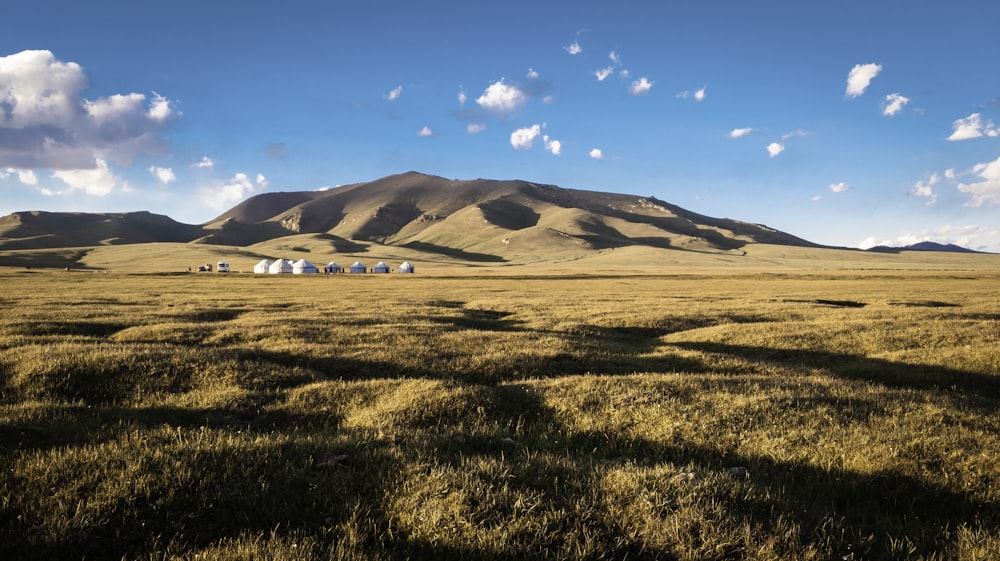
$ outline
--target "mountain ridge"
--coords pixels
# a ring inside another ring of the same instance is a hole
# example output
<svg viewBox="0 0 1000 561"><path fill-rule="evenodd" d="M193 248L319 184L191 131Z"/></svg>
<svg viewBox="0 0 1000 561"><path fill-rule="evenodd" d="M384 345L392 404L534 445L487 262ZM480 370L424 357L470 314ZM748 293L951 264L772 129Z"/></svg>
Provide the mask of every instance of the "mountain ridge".
<svg viewBox="0 0 1000 561"><path fill-rule="evenodd" d="M173 242L246 247L269 240L305 234L320 234L347 244L359 242L414 248L445 254L471 254L503 261L540 251L565 254L630 246L642 246L708 253L740 254L744 245L757 243L819 248L823 246L763 225L695 213L657 198L607 192L579 190L521 180L450 179L413 171L325 190L263 193L250 197L201 225L184 224L148 211L125 213L56 213L37 211L16 212L0 219L0 250L51 248L157 242Z"/></svg>

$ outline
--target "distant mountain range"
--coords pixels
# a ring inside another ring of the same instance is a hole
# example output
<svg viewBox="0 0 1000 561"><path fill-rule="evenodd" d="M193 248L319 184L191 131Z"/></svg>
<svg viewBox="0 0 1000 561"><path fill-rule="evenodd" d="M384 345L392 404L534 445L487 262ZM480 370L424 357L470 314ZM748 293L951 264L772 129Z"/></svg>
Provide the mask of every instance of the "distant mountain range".
<svg viewBox="0 0 1000 561"><path fill-rule="evenodd" d="M944 252L967 253L983 253L953 244L943 244L926 241L901 247L877 246L869 249L868 251L893 253L903 251L921 251Z"/></svg>
<svg viewBox="0 0 1000 561"><path fill-rule="evenodd" d="M456 180L411 172L322 191L265 193L249 198L204 225L181 224L168 217L147 212L115 213L61 213L34 211L19 212L0 218L0 250L38 249L160 242L173 242L247 247L258 243L301 234L321 235L340 251L350 251L361 243L375 243L482 261L508 261L512 256L539 253L549 255L569 251L599 250L629 246L643 246L710 253L740 254L743 246L756 243L809 247L822 246L763 225L701 215L651 197L578 190L517 180ZM906 249L968 251L919 244Z"/></svg>

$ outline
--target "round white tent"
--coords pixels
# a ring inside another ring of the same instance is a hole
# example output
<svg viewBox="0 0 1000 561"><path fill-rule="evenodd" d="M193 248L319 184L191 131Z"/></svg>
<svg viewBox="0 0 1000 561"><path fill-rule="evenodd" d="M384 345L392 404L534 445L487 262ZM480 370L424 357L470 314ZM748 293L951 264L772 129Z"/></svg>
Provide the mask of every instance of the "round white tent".
<svg viewBox="0 0 1000 561"><path fill-rule="evenodd" d="M267 274L272 263L269 259L263 259L254 266L254 274Z"/></svg>
<svg viewBox="0 0 1000 561"><path fill-rule="evenodd" d="M269 274L291 274L293 271L293 264L291 261L284 259L278 259L272 263L268 269Z"/></svg>
<svg viewBox="0 0 1000 561"><path fill-rule="evenodd" d="M304 259L300 259L293 264L292 274L317 274L318 270L316 266L310 262Z"/></svg>
<svg viewBox="0 0 1000 561"><path fill-rule="evenodd" d="M414 273L415 271L414 267L411 263L407 262L403 262L398 269L398 273L403 273L405 274L410 273Z"/></svg>
<svg viewBox="0 0 1000 561"><path fill-rule="evenodd" d="M365 273L367 272L366 265L358 261L351 265L349 270L351 274Z"/></svg>
<svg viewBox="0 0 1000 561"><path fill-rule="evenodd" d="M329 262L325 267L324 272L332 274L340 273L342 271L342 267L335 262Z"/></svg>
<svg viewBox="0 0 1000 561"><path fill-rule="evenodd" d="M384 262L380 262L374 266L372 272L375 273L390 273L390 267Z"/></svg>

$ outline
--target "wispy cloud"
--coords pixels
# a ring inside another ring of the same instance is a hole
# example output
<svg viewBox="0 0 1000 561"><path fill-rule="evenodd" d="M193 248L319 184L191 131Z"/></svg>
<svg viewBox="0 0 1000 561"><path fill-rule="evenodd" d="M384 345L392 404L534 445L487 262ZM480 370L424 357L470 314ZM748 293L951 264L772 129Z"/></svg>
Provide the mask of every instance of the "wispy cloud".
<svg viewBox="0 0 1000 561"><path fill-rule="evenodd" d="M400 85L389 92L385 97L388 101L393 101L397 99L402 95L403 91L403 87Z"/></svg>
<svg viewBox="0 0 1000 561"><path fill-rule="evenodd" d="M429 126L423 126L417 133L417 137L432 137L434 134L432 130Z"/></svg>
<svg viewBox="0 0 1000 561"><path fill-rule="evenodd" d="M749 135L755 131L749 127L744 128L736 128L730 131L731 132L727 135L731 138L740 138Z"/></svg>
<svg viewBox="0 0 1000 561"><path fill-rule="evenodd" d="M706 95L706 87L693 91L683 91L677 94L676 97L682 99L693 99L700 102L705 99Z"/></svg>
<svg viewBox="0 0 1000 561"><path fill-rule="evenodd" d="M199 189L199 199L210 208L219 209L233 205L248 196L262 191L268 187L268 180L259 172L254 179L242 172L234 175L229 181L219 182L209 187Z"/></svg>
<svg viewBox="0 0 1000 561"><path fill-rule="evenodd" d="M977 208L984 206L991 207L1000 206L1000 157L991 162L977 164L972 169L972 173L978 176L980 181L972 183L959 183L956 188L961 192L971 195L965 206Z"/></svg>
<svg viewBox="0 0 1000 561"><path fill-rule="evenodd" d="M937 195L934 188L940 181L940 176L936 173L932 173L927 180L918 180L913 187L907 192L907 196L919 198L926 198L928 206L935 204L937 200Z"/></svg>
<svg viewBox="0 0 1000 561"><path fill-rule="evenodd" d="M883 115L888 116L893 116L900 112L904 106L910 102L911 100L898 93L887 94L883 107Z"/></svg>
<svg viewBox="0 0 1000 561"><path fill-rule="evenodd" d="M857 97L863 94L869 86L871 82L882 70L882 66L874 63L858 64L853 67L849 73L847 80L846 95L849 97Z"/></svg>
<svg viewBox="0 0 1000 561"><path fill-rule="evenodd" d="M609 77L614 71L613 67L608 67L597 70L594 73L598 81L603 81Z"/></svg>
<svg viewBox="0 0 1000 561"><path fill-rule="evenodd" d="M563 47L570 55L575 55L580 54L583 50L582 48L577 37L571 44Z"/></svg>
<svg viewBox="0 0 1000 561"><path fill-rule="evenodd" d="M959 119L953 122L953 133L946 139L950 141L957 141L978 138L983 136L996 137L1000 136L1000 131L991 120L983 120L980 113L974 113L963 119Z"/></svg>
<svg viewBox="0 0 1000 561"><path fill-rule="evenodd" d="M207 156L202 158L202 160L192 165L192 167L204 169L210 169L214 168L215 161Z"/></svg>
<svg viewBox="0 0 1000 561"><path fill-rule="evenodd" d="M840 182L829 185L828 188L832 193L842 193L850 189L852 187L845 182Z"/></svg>
<svg viewBox="0 0 1000 561"><path fill-rule="evenodd" d="M466 126L466 130L468 134L477 134L482 132L486 130L486 125L482 123L470 123Z"/></svg>

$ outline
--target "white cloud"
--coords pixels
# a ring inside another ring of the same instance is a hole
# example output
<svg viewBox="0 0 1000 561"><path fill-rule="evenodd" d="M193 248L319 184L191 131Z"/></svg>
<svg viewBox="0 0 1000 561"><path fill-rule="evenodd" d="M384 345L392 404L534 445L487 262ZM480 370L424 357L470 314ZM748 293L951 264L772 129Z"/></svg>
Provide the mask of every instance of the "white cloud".
<svg viewBox="0 0 1000 561"><path fill-rule="evenodd" d="M514 111L527 102L527 97L516 85L508 84L502 79L488 86L483 95L477 98L476 102L481 106L496 113L504 113Z"/></svg>
<svg viewBox="0 0 1000 561"><path fill-rule="evenodd" d="M27 185L34 186L38 184L38 179L33 170L22 170L11 168L0 169L0 180L4 180L10 175L16 175L18 179L22 184Z"/></svg>
<svg viewBox="0 0 1000 561"><path fill-rule="evenodd" d="M206 169L213 169L216 162L207 156L202 158L202 160L192 165L192 167Z"/></svg>
<svg viewBox="0 0 1000 561"><path fill-rule="evenodd" d="M429 137L433 136L433 132L428 126L424 126L417 132L417 136L420 137Z"/></svg>
<svg viewBox="0 0 1000 561"><path fill-rule="evenodd" d="M911 197L928 198L927 206L935 204L937 200L937 195L934 191L934 186L940 182L940 176L933 172L926 181L922 180L918 180L913 187L906 194Z"/></svg>
<svg viewBox="0 0 1000 561"><path fill-rule="evenodd" d="M150 173L159 180L162 184L168 184L176 180L176 177L171 168L167 168L152 166L149 169Z"/></svg>
<svg viewBox="0 0 1000 561"><path fill-rule="evenodd" d="M616 65L621 65L621 60L620 56L616 51L612 51L609 55L609 59Z"/></svg>
<svg viewBox="0 0 1000 561"><path fill-rule="evenodd" d="M105 160L97 159L95 168L91 169L59 170L55 171L52 176L67 184L73 190L81 190L89 195L102 197L108 195L119 183L119 179L109 168Z"/></svg>
<svg viewBox="0 0 1000 561"><path fill-rule="evenodd" d="M946 139L950 141L957 141L978 138L984 136L995 137L1000 136L1000 129L997 128L992 121L988 120L984 122L980 113L974 113L963 119L959 119L953 122L953 133Z"/></svg>
<svg viewBox="0 0 1000 561"><path fill-rule="evenodd" d="M590 158L598 160L603 160L604 156L603 151L599 148L593 148L589 153Z"/></svg>
<svg viewBox="0 0 1000 561"><path fill-rule="evenodd" d="M810 200L814 202L816 202L822 200L822 195L817 194L817 195L812 196Z"/></svg>
<svg viewBox="0 0 1000 561"><path fill-rule="evenodd" d="M392 90L385 96L387 100L392 101L398 99L402 95L403 91L403 87L400 85Z"/></svg>
<svg viewBox="0 0 1000 561"><path fill-rule="evenodd" d="M544 135L543 140L545 145L545 149L554 155L558 156L561 152L561 142L554 139L550 139L549 135Z"/></svg>
<svg viewBox="0 0 1000 561"><path fill-rule="evenodd" d="M528 73L527 71L526 77L529 79L538 79L539 77L539 73L532 68L529 68Z"/></svg>
<svg viewBox="0 0 1000 561"><path fill-rule="evenodd" d="M753 129L749 127L743 128L737 128L732 130L728 135L731 138L740 138L748 135L752 133Z"/></svg>
<svg viewBox="0 0 1000 561"><path fill-rule="evenodd" d="M482 132L486 130L486 125L481 123L469 123L466 128L467 134L477 134Z"/></svg>
<svg viewBox="0 0 1000 561"><path fill-rule="evenodd" d="M614 72L612 67L605 67L607 68L600 69L594 72L595 75L598 81L603 81Z"/></svg>
<svg viewBox="0 0 1000 561"><path fill-rule="evenodd" d="M1000 156L992 162L978 164L971 170L982 180L974 183L958 183L957 190L972 195L964 206L976 208L984 206L1000 206Z"/></svg>
<svg viewBox="0 0 1000 561"><path fill-rule="evenodd" d="M888 116L895 116L905 105L911 101L910 99L905 97L898 93L887 94L883 108L883 115Z"/></svg>
<svg viewBox="0 0 1000 561"><path fill-rule="evenodd" d="M773 158L781 153L785 150L785 145L775 142L771 142L766 148L771 158Z"/></svg>
<svg viewBox="0 0 1000 561"><path fill-rule="evenodd" d="M850 185L844 182L838 182L840 183L835 183L828 186L829 190L834 193L841 193L847 191L852 187Z"/></svg>
<svg viewBox="0 0 1000 561"><path fill-rule="evenodd" d="M117 94L91 100L82 97L89 82L77 63L60 61L47 49L21 52L0 58L0 128L3 132L4 141L0 148L0 166L21 169L90 170L99 168L98 160L130 165L137 154L162 154L165 150L165 143L156 136L156 132L166 126L178 116L167 99L154 92L151 100L141 93Z"/></svg>
<svg viewBox="0 0 1000 561"><path fill-rule="evenodd" d="M956 177L956 173L954 169L953 168L949 168L944 171L944 175L946 179L950 181L954 181Z"/></svg>
<svg viewBox="0 0 1000 561"><path fill-rule="evenodd" d="M783 141L787 140L791 138L809 136L810 132L802 129L797 130L786 133L781 136L781 140Z"/></svg>
<svg viewBox="0 0 1000 561"><path fill-rule="evenodd" d="M643 77L638 80L632 82L629 90L631 95L636 96L648 94L654 84L645 77Z"/></svg>
<svg viewBox="0 0 1000 561"><path fill-rule="evenodd" d="M570 45L563 47L570 55L576 55L582 52L582 48L579 43L578 40L574 40Z"/></svg>
<svg viewBox="0 0 1000 561"><path fill-rule="evenodd" d="M846 95L849 97L857 97L863 94L870 84L873 79L881 72L883 66L873 63L867 64L857 64L851 70L847 79Z"/></svg>
<svg viewBox="0 0 1000 561"><path fill-rule="evenodd" d="M202 202L211 208L220 209L233 205L248 196L259 192L267 188L268 182L262 174L258 173L254 181L246 173L236 173L228 182L221 182L211 187L199 189L199 197Z"/></svg>
<svg viewBox="0 0 1000 561"><path fill-rule="evenodd" d="M511 145L517 150L527 150L531 148L535 139L541 134L541 125L535 124L530 127L527 127L515 130L511 135L510 140Z"/></svg>
<svg viewBox="0 0 1000 561"><path fill-rule="evenodd" d="M460 105L463 106L467 100L467 96L464 90L460 89L458 94L457 97L458 100Z"/></svg>
<svg viewBox="0 0 1000 561"><path fill-rule="evenodd" d="M676 97L682 99L693 99L700 102L705 98L706 94L706 86L700 89L693 92L685 90L677 94Z"/></svg>

